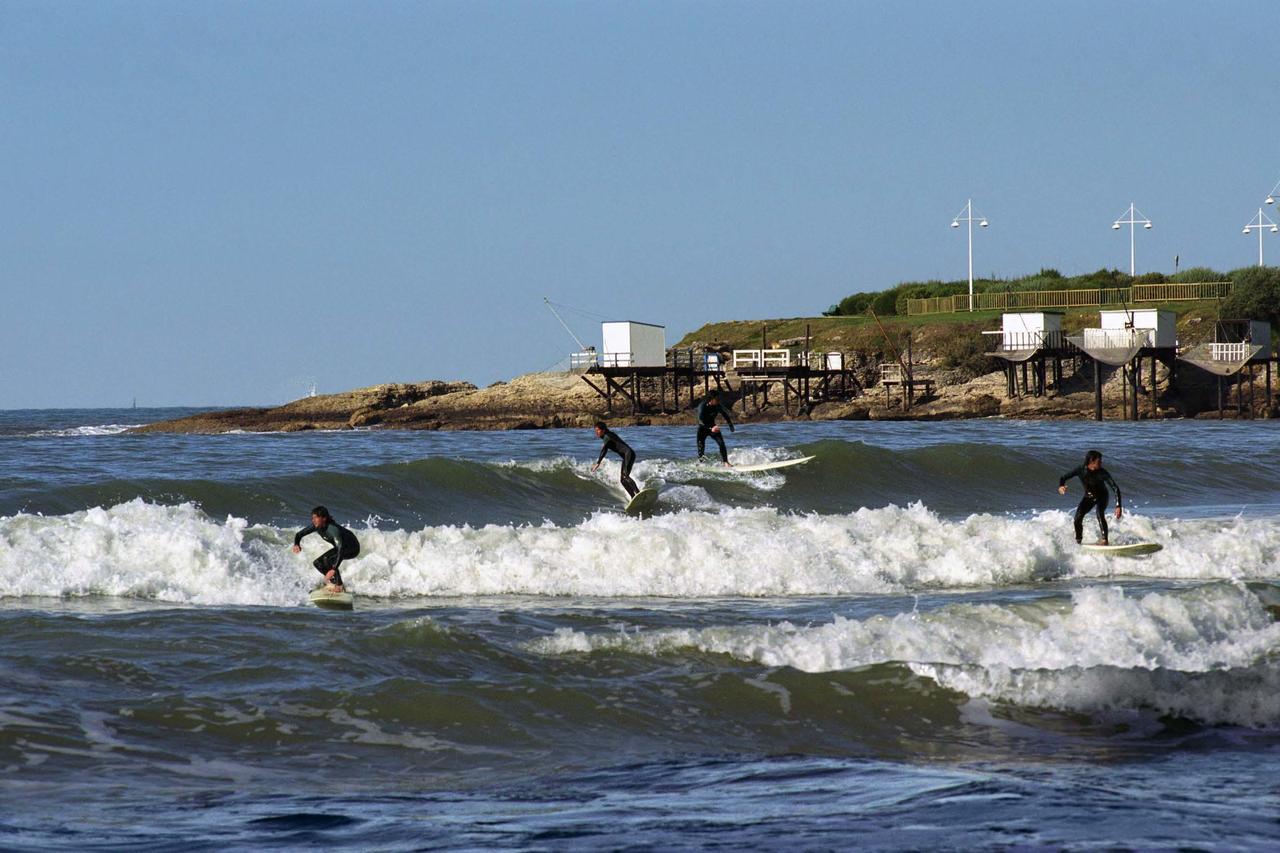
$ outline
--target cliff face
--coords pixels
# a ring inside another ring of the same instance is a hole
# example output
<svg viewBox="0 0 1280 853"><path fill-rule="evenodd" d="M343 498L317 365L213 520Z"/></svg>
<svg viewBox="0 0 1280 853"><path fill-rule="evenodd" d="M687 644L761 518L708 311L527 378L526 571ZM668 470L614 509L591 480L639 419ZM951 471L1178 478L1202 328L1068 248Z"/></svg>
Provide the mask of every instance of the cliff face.
<svg viewBox="0 0 1280 853"><path fill-rule="evenodd" d="M139 427L134 432L204 433L247 432L285 432L363 428L434 429L507 429L589 425L604 412L598 397L578 377L565 374L532 374L482 389L470 383L434 381L377 385L343 393L304 398L275 408L245 408L206 413Z"/></svg>

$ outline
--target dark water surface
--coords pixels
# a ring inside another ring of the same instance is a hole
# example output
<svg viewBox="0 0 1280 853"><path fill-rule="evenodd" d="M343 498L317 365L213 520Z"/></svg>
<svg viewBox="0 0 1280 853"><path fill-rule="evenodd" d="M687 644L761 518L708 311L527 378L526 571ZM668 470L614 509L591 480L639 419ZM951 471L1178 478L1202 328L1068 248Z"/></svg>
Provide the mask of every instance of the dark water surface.
<svg viewBox="0 0 1280 853"><path fill-rule="evenodd" d="M636 479L662 484L661 514L643 521L619 515L615 461L597 478L587 471L599 445L588 431L170 436L121 434L119 429L176 411L0 412L0 849L218 849L323 845L380 848L514 846L519 848L1169 846L1268 848L1280 833L1280 627L1272 616L1280 599L1280 431L1271 422L1120 424L1030 423L748 425L729 438L735 460L755 462L815 453L817 461L776 474L738 474L696 464L690 429L624 428L641 459ZM1080 490L1058 497L1057 478L1096 445L1134 513L1113 527L1114 539L1155 539L1166 547L1150 559L1111 561L1076 551L1069 517ZM317 501L358 532L364 553L343 572L358 597L355 612L325 612L306 605L318 541L297 557L287 547Z"/></svg>

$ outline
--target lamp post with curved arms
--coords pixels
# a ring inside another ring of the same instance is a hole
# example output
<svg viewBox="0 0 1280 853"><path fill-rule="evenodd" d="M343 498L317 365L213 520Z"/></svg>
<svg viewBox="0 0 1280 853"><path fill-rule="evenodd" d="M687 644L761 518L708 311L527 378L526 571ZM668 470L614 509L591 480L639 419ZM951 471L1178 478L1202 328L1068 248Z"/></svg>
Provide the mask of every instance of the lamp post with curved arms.
<svg viewBox="0 0 1280 853"><path fill-rule="evenodd" d="M1258 231L1258 266L1263 266L1263 238L1264 228L1273 233L1280 231L1280 227L1264 213L1260 206L1255 217L1243 229L1244 235L1249 235L1253 229ZM1270 194L1268 200L1273 199Z"/></svg>
<svg viewBox="0 0 1280 853"><path fill-rule="evenodd" d="M970 197L960 213L952 219L951 228L959 228L961 222L966 222L968 227L968 280L969 310L974 311L973 268L973 251L972 246L973 224L976 220L981 228L988 228L988 222L985 217L973 213L972 201Z"/></svg>
<svg viewBox="0 0 1280 853"><path fill-rule="evenodd" d="M1117 231L1125 224L1129 225L1131 234L1130 270L1130 276L1135 277L1135 226L1141 225L1148 230L1152 228L1152 223L1131 203L1123 218L1118 219L1113 222L1112 228Z"/></svg>

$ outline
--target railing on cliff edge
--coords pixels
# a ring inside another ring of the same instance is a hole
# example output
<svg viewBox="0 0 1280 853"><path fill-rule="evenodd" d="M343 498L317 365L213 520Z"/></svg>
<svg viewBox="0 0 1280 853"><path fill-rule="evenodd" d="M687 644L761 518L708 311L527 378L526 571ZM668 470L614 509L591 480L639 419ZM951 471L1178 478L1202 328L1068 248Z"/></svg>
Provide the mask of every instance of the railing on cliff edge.
<svg viewBox="0 0 1280 853"><path fill-rule="evenodd" d="M1123 288L1103 288L1064 290L994 292L974 293L974 310L1060 309L1102 306L1120 304L1201 300L1225 297L1230 290L1231 282L1215 282L1138 284ZM907 315L960 312L969 310L969 294L959 294L954 296L907 299Z"/></svg>

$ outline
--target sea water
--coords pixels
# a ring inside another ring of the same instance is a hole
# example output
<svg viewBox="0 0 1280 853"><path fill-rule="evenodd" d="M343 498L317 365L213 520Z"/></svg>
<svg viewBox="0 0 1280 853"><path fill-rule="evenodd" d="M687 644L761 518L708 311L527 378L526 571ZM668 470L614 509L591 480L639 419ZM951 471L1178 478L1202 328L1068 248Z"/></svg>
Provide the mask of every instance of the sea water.
<svg viewBox="0 0 1280 853"><path fill-rule="evenodd" d="M1274 423L1099 423L1036 422L747 424L728 437L733 460L753 463L816 454L807 466L744 475L696 461L692 428L618 428L639 455L635 479L664 489L654 518L622 516L616 459L590 474L599 443L589 430L494 433L360 432L210 436L128 435L126 427L180 411L0 412L0 849L516 846L530 848L1135 846L1266 847L1276 843L1280 762L1280 490L1280 431ZM1078 552L1070 525L1080 483L1061 498L1057 479L1095 446L1124 491L1126 518L1112 524L1112 541L1154 540L1164 551L1125 561ZM293 534L319 502L359 535L363 551L342 572L358 599L353 613L308 607L320 541L292 555Z"/></svg>

